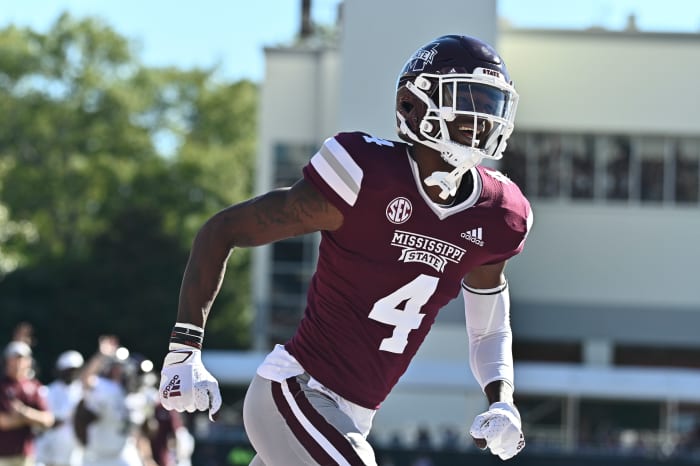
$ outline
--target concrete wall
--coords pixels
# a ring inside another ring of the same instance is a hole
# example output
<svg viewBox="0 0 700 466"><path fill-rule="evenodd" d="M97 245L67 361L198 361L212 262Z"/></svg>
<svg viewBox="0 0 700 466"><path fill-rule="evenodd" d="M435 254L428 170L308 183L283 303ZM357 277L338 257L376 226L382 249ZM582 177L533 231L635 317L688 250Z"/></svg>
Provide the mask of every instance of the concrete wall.
<svg viewBox="0 0 700 466"><path fill-rule="evenodd" d="M592 31L535 31L504 29L499 35L498 45L521 96L515 129L589 130L605 133L619 131L634 134L700 134L700 119L697 115L697 109L700 105L700 88L696 83L700 59L700 34L662 34Z"/></svg>
<svg viewBox="0 0 700 466"><path fill-rule="evenodd" d="M611 206L563 204L535 202L535 223L523 254L511 262L508 269L512 295L521 300L542 303L561 303L614 306L656 307L660 310L678 308L694 308L700 313L700 288L698 284L697 265L700 261L700 248L697 244L700 227L700 211L699 207L685 208L664 208L649 206Z"/></svg>

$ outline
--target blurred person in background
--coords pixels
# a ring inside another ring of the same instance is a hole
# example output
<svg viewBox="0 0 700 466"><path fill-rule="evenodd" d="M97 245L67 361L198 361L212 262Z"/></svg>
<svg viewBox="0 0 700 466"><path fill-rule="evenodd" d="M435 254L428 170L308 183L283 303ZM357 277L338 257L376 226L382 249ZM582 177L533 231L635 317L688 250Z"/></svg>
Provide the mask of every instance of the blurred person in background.
<svg viewBox="0 0 700 466"><path fill-rule="evenodd" d="M14 328L12 337L12 341L20 341L25 343L31 347L33 347L35 343L34 328L32 324L28 322L20 322Z"/></svg>
<svg viewBox="0 0 700 466"><path fill-rule="evenodd" d="M194 448L194 439L184 423L183 415L175 411L166 410L161 404L157 387L158 379L153 370L153 362L139 355L130 356L138 366L138 388L127 395L127 405L131 413L134 424L142 426L141 430L144 437L148 439L154 461L159 466L191 466L191 458Z"/></svg>
<svg viewBox="0 0 700 466"><path fill-rule="evenodd" d="M154 460L160 466L191 466L191 459L194 449L194 439L184 422L183 415L176 411L165 410L159 399L156 399L154 412L147 431Z"/></svg>
<svg viewBox="0 0 700 466"><path fill-rule="evenodd" d="M55 418L54 426L40 434L36 440L36 457L38 466L75 466L80 465L82 449L75 436L73 425L73 414L78 403L82 399L83 387L80 377L80 372L84 364L84 358L80 353L74 350L69 350L60 354L55 363L54 367L56 378L46 386L44 391L49 407Z"/></svg>
<svg viewBox="0 0 700 466"><path fill-rule="evenodd" d="M136 361L129 357L129 350L119 346L118 338L111 336L104 336L99 339L98 352L89 360L82 375L84 393L83 398L77 405L74 416L74 428L78 441L83 445L82 466L155 466L147 439L141 435L141 424L147 415L142 412L143 404L128 396L137 392L140 387L139 367Z"/></svg>
<svg viewBox="0 0 700 466"><path fill-rule="evenodd" d="M0 378L0 466L30 466L35 464L35 456L34 447L35 431L50 428L54 422L54 417L49 409L47 401L42 394L41 384L34 376L32 351L30 346L24 341L12 341L5 348L3 354L3 372Z"/></svg>
<svg viewBox="0 0 700 466"><path fill-rule="evenodd" d="M18 323L13 330L11 341L17 341L26 343L32 349L36 343L36 338L34 334L34 327L31 323L22 321ZM32 362L31 377L38 377L38 368L36 360L32 357Z"/></svg>
<svg viewBox="0 0 700 466"><path fill-rule="evenodd" d="M491 46L473 37L451 35L439 37L418 49L401 70L396 91L396 127L401 141L388 141L360 132L340 133L326 140L303 170L303 177L290 187L278 189L222 210L206 221L194 240L180 290L178 313L161 373L160 396L165 407L182 411L208 410L211 418L222 404L217 380L202 365L201 354L205 322L222 283L229 254L236 247L257 246L312 232L321 231L317 268L312 278L302 320L290 341L275 347L260 366L248 390L243 409L245 429L257 455L250 465L350 464L376 465L375 454L367 439L375 413L409 365L442 308L461 293L464 298L471 370L488 399L488 409L474 419L470 432L476 444L505 460L517 454L524 446L520 415L513 401L514 385L509 293L504 273L507 260L521 252L533 220L530 205L516 184L496 170L481 165L482 159L499 160L513 129L518 97L502 59Z"/></svg>

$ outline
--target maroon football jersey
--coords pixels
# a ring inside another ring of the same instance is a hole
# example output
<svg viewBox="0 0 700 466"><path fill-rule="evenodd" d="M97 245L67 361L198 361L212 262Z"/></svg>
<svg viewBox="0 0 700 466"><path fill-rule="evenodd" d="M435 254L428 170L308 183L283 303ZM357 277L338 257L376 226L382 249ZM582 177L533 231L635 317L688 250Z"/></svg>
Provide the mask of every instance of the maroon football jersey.
<svg viewBox="0 0 700 466"><path fill-rule="evenodd" d="M327 140L304 168L304 175L344 216L343 226L335 231L323 231L317 269L310 283L307 306L297 332L285 347L315 379L348 400L368 408L377 408L405 371L433 323L439 310L458 295L463 277L475 267L508 259L521 251L531 222L530 205L517 186L498 171L480 166L465 175L474 177L475 191L456 206L442 208L429 200L422 187L415 162L409 157L406 143L382 140L357 132L339 134Z"/></svg>
<svg viewBox="0 0 700 466"><path fill-rule="evenodd" d="M43 411L49 410L46 398L40 389L41 385L39 381L35 379L16 380L5 375L0 377L0 412L7 413L12 412L11 404L13 400L18 400L28 406ZM20 427L4 430L0 428L0 458L23 455L28 456L33 455L34 447L34 432L30 426L26 425Z"/></svg>

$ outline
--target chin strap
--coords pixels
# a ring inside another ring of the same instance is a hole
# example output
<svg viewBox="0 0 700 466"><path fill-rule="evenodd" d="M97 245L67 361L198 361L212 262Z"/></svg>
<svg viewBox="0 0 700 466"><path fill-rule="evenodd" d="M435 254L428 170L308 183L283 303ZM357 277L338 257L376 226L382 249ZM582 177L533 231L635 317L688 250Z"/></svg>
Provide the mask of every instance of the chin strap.
<svg viewBox="0 0 700 466"><path fill-rule="evenodd" d="M455 169L450 172L438 171L434 172L424 180L427 186L438 186L442 189L439 197L444 200L451 196L455 196L459 185L464 174L481 162L483 156L480 150L465 147L469 152L469 156L463 158L463 161ZM441 146L429 140L420 140L408 125L403 115L397 111L397 118L400 123L399 130L410 138L418 143L431 148L441 153L441 157L448 162L452 159L451 154L445 152Z"/></svg>
<svg viewBox="0 0 700 466"><path fill-rule="evenodd" d="M427 186L438 186L442 189L439 197L444 200L451 196L455 196L463 175L476 165L478 165L482 158L481 156L474 154L469 162L464 162L459 166L450 172L437 171L433 173L424 180Z"/></svg>
<svg viewBox="0 0 700 466"><path fill-rule="evenodd" d="M467 170L462 171L458 169L454 169L451 173L439 171L434 172L424 180L427 186L439 186L441 190L439 197L444 200L451 196L455 196L460 182L463 175Z"/></svg>

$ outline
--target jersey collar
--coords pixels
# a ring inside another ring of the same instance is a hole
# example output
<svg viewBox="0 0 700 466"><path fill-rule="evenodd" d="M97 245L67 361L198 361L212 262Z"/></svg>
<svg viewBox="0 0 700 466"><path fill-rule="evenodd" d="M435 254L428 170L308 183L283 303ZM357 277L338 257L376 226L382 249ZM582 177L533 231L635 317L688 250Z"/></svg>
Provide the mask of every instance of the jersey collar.
<svg viewBox="0 0 700 466"><path fill-rule="evenodd" d="M407 147L406 152L406 157L410 165L418 191L426 203L441 221L449 216L467 209L475 205L481 195L483 187L481 178L476 167L471 168L464 176L471 176L474 180L472 192L462 201L456 204L448 206L444 206L434 202L425 191L422 180L420 178L418 166L417 162L409 155Z"/></svg>

